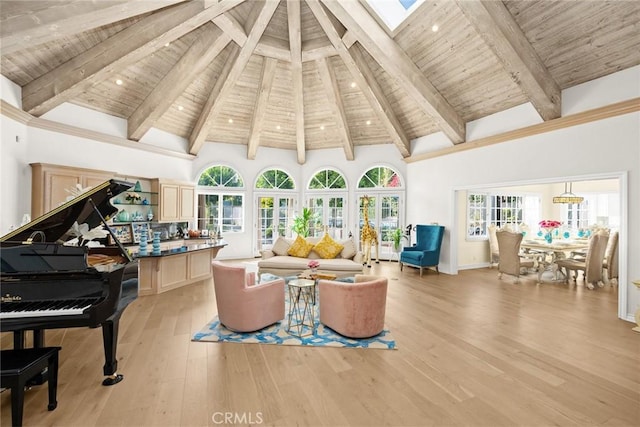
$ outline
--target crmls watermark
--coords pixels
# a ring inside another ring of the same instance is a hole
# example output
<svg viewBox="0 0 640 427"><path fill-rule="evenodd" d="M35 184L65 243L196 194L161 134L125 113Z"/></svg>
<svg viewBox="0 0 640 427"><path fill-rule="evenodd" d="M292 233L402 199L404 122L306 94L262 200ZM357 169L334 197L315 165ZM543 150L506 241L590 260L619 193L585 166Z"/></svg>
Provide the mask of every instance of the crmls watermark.
<svg viewBox="0 0 640 427"><path fill-rule="evenodd" d="M253 425L258 424L262 424L264 421L262 412L240 412L214 412L212 416L212 420L214 424L223 424L227 425L240 424L249 424Z"/></svg>

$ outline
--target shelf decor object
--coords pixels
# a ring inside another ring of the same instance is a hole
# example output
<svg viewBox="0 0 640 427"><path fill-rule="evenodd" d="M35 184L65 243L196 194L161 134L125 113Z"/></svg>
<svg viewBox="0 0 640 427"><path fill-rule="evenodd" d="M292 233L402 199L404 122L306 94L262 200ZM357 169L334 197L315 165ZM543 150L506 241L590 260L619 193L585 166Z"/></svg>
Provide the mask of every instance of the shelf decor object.
<svg viewBox="0 0 640 427"><path fill-rule="evenodd" d="M160 232L153 232L152 251L152 255L159 255L161 254L160 243Z"/></svg>
<svg viewBox="0 0 640 427"><path fill-rule="evenodd" d="M139 253L139 255L147 255L147 230L145 229L140 232Z"/></svg>

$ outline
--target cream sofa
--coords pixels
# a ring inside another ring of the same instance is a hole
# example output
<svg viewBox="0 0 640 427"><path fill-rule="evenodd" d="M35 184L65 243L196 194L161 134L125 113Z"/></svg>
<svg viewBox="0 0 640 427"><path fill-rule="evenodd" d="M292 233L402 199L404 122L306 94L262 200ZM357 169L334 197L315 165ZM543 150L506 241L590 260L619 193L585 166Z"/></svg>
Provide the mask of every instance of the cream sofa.
<svg viewBox="0 0 640 427"><path fill-rule="evenodd" d="M284 277L296 275L308 269L308 262L313 259L319 261L318 273L334 274L339 278L354 276L363 272L363 254L358 250L352 238L342 240L336 239L336 241L345 247L335 258L329 259L323 259L317 252L313 250L304 258L288 255L287 251L296 239L290 238L278 237L271 250L261 250L261 260L258 261L258 274L269 273L277 276ZM319 237L310 237L305 239L309 243L315 245L322 239Z"/></svg>

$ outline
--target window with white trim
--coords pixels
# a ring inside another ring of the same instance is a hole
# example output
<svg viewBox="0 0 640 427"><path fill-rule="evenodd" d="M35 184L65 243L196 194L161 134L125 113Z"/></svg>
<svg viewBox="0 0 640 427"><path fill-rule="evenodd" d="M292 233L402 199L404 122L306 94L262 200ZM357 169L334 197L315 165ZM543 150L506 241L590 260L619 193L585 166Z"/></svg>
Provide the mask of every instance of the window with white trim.
<svg viewBox="0 0 640 427"><path fill-rule="evenodd" d="M207 229L211 232L219 231L223 233L240 232L244 231L244 199L245 195L243 179L235 169L224 165L214 165L202 172L198 180L197 194L198 206L197 225L200 230Z"/></svg>
<svg viewBox="0 0 640 427"><path fill-rule="evenodd" d="M540 210L540 198L536 196L509 194L497 194L473 192L467 194L467 239L480 238L486 238L487 234L487 229L489 225L494 225L498 227L503 227L509 224L517 227L521 224L537 224L539 220Z"/></svg>

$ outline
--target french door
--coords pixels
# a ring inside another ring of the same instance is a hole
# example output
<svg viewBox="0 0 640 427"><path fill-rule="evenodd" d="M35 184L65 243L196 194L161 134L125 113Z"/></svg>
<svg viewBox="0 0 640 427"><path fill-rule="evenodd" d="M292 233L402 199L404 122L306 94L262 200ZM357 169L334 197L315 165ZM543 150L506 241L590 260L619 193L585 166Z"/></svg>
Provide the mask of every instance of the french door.
<svg viewBox="0 0 640 427"><path fill-rule="evenodd" d="M278 236L291 237L291 223L294 215L295 197L274 195L257 195L257 234L256 239L258 251L263 250L270 249Z"/></svg>
<svg viewBox="0 0 640 427"><path fill-rule="evenodd" d="M390 234L394 230L402 227L401 220L404 216L403 207L403 199L401 194L395 193L380 192L367 194L369 198L369 203L367 212L369 225L376 231L379 243L378 248L379 253L375 253L375 248L372 248L372 257L379 259L391 259L396 255L393 248L393 241ZM365 217L363 203L364 195L359 195L358 198L358 241L360 239Z"/></svg>
<svg viewBox="0 0 640 427"><path fill-rule="evenodd" d="M307 207L312 210L314 217L310 231L310 236L323 236L326 227L327 234L336 239L343 239L347 237L346 204L346 195L326 194L319 194L315 195L310 195L307 200Z"/></svg>

